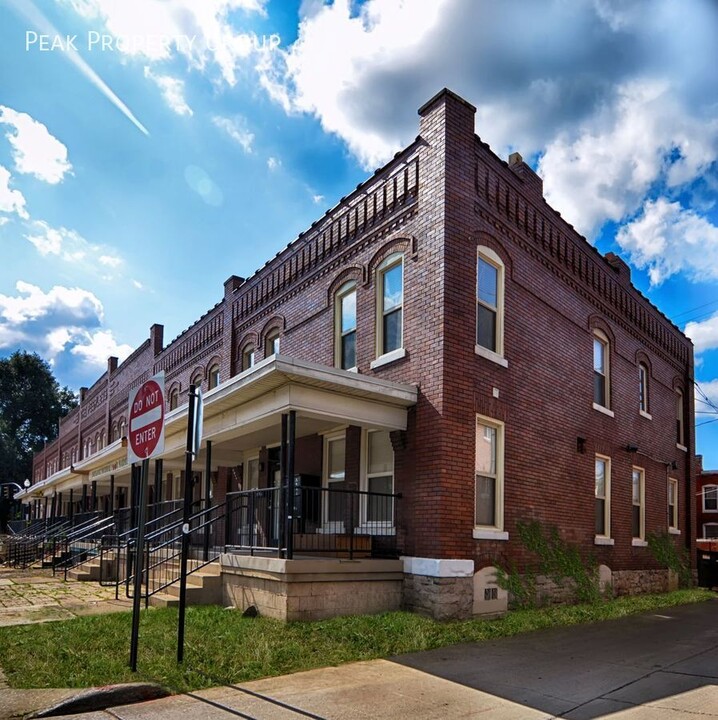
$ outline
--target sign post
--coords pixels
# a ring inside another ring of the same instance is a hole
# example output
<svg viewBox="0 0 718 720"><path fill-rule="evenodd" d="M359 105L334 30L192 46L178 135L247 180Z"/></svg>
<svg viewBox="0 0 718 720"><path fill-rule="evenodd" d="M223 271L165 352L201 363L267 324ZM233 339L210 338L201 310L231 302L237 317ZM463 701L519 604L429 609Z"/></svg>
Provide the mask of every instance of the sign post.
<svg viewBox="0 0 718 720"><path fill-rule="evenodd" d="M129 426L128 463L142 462L139 498L133 604L133 611L130 656L130 668L135 673L137 669L137 661L139 626L142 587L144 544L148 491L149 459L164 452L164 430L165 400L164 373L162 372L144 383L129 396Z"/></svg>

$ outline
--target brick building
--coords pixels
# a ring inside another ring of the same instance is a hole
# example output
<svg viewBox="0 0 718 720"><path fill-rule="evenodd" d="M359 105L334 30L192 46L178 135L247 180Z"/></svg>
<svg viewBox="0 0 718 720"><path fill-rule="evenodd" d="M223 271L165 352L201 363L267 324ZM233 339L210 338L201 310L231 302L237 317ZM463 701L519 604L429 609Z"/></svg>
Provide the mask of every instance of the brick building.
<svg viewBox="0 0 718 720"><path fill-rule="evenodd" d="M649 556L646 534L666 530L692 551L696 532L694 493L693 352L690 340L632 286L629 267L615 254L601 255L543 200L542 181L516 152L504 163L474 132L475 107L446 89L420 108L419 136L250 278L229 277L219 303L166 346L160 324L122 365L110 357L106 373L81 394L81 405L62 421L59 438L35 457L33 485L23 496L36 514L99 506L109 512L128 503L131 471L126 463L127 403L129 390L161 370L165 373L168 404L166 450L153 487L156 502L181 495L187 389L192 382L205 391L205 436L213 446L210 478L216 503L230 492L273 485L282 414L297 412L295 473L327 487L402 494L387 511L365 502L356 528L389 527L404 558L399 569L374 577L378 609L399 604L443 617L499 610L506 598L492 583L494 565L525 558L515 531L517 521L533 519L558 526L565 538L598 557L618 593L666 585L666 575ZM319 531L332 532L331 511L323 510Z"/></svg>
<svg viewBox="0 0 718 720"><path fill-rule="evenodd" d="M696 501L695 505L696 519L696 537L700 539L718 539L718 471L712 470L703 470L702 463L702 456L698 455L696 459L697 463L696 472Z"/></svg>

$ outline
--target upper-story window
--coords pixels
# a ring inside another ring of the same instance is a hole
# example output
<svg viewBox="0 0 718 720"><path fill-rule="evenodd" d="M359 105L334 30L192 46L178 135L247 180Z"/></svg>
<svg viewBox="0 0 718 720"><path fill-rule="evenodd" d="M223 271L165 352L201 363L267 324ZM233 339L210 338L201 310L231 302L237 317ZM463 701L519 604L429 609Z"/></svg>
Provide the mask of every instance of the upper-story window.
<svg viewBox="0 0 718 720"><path fill-rule="evenodd" d="M377 343L377 355L383 355L401 349L403 344L403 255L396 253L387 258L378 266L377 277L378 300L377 305L377 328L378 332Z"/></svg>
<svg viewBox="0 0 718 720"><path fill-rule="evenodd" d="M124 419L120 421L119 426L119 437L122 438L126 436L126 422Z"/></svg>
<svg viewBox="0 0 718 720"><path fill-rule="evenodd" d="M676 443L680 448L685 449L684 417L684 400L682 391L678 389L676 392Z"/></svg>
<svg viewBox="0 0 718 720"><path fill-rule="evenodd" d="M216 388L220 383L220 369L218 365L213 365L210 369L208 375L208 387L210 390Z"/></svg>
<svg viewBox="0 0 718 720"><path fill-rule="evenodd" d="M191 383L195 388L196 389L200 389L202 385L202 381L203 379L202 375L198 373L191 381Z"/></svg>
<svg viewBox="0 0 718 720"><path fill-rule="evenodd" d="M645 363L639 363L638 367L639 381L639 409L643 415L649 415L649 375L648 368Z"/></svg>
<svg viewBox="0 0 718 720"><path fill-rule="evenodd" d="M341 287L337 294L335 304L335 365L343 369L352 369L356 367L356 330L357 326L356 317L356 283L348 282Z"/></svg>
<svg viewBox="0 0 718 720"><path fill-rule="evenodd" d="M476 298L477 312L476 348L477 352L492 359L502 358L504 354L503 342L504 310L504 265L499 256L489 248L482 246L478 248Z"/></svg>
<svg viewBox="0 0 718 720"><path fill-rule="evenodd" d="M706 485L703 489L703 512L718 512L718 485Z"/></svg>
<svg viewBox="0 0 718 720"><path fill-rule="evenodd" d="M177 408L179 404L179 392L177 388L175 388L170 392L169 399L169 410L173 410Z"/></svg>
<svg viewBox="0 0 718 720"><path fill-rule="evenodd" d="M265 342L265 357L268 357L272 355L279 354L280 350L280 334L279 330L273 330L267 335Z"/></svg>
<svg viewBox="0 0 718 720"><path fill-rule="evenodd" d="M594 387L594 404L607 409L610 408L610 344L606 335L601 330L595 330L593 337L593 365Z"/></svg>
<svg viewBox="0 0 718 720"><path fill-rule="evenodd" d="M254 345L250 344L242 350L241 361L241 370L244 371L254 366L255 362L255 350Z"/></svg>

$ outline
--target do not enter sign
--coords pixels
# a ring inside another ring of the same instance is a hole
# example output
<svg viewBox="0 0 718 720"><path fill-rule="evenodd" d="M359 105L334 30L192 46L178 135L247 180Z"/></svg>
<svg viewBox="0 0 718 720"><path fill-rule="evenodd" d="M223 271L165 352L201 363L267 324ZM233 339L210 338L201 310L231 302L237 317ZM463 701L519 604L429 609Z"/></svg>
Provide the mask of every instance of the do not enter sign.
<svg viewBox="0 0 718 720"><path fill-rule="evenodd" d="M162 453L164 449L164 418L165 414L164 383L164 373L160 373L141 385L138 389L130 394L129 404L128 463L136 462L150 458Z"/></svg>

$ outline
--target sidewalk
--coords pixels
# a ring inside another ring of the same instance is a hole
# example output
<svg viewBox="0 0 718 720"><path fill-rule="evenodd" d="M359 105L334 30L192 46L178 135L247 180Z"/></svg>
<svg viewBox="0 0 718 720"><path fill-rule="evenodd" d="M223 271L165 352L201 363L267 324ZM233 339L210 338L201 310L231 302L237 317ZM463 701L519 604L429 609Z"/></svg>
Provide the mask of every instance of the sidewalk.
<svg viewBox="0 0 718 720"><path fill-rule="evenodd" d="M131 600L115 600L114 588L101 587L97 582L64 581L61 571L54 578L50 569L19 570L12 568L0 567L0 626L35 623L69 619L80 615L97 614L127 610L131 608Z"/></svg>
<svg viewBox="0 0 718 720"><path fill-rule="evenodd" d="M179 717L224 720L239 717L251 720L366 720L376 718L415 720L451 719L532 720L561 717L570 720L591 720L608 716L617 720L690 720L718 718L718 600L609 622L537 632L482 644L466 644L384 660L356 663L191 693L145 703L113 707L106 711L59 717L92 720L174 720Z"/></svg>

